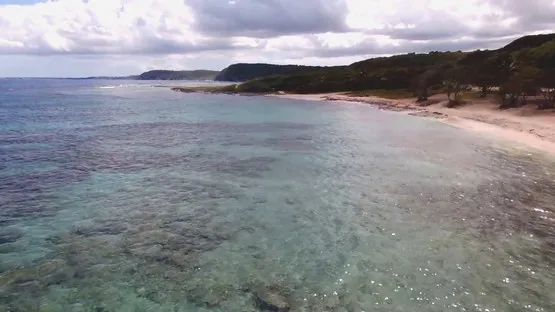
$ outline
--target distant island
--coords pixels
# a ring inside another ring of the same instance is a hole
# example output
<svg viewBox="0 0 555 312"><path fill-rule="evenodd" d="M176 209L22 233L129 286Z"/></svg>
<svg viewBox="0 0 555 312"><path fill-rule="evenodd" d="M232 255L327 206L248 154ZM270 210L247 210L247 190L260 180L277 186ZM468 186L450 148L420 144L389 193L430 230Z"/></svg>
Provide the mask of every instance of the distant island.
<svg viewBox="0 0 555 312"><path fill-rule="evenodd" d="M80 79L92 79L115 80L214 80L219 73L220 75L220 71L206 70L184 70L180 71L168 70L151 70L138 75L122 76L118 76L114 77L106 76L86 77Z"/></svg>
<svg viewBox="0 0 555 312"><path fill-rule="evenodd" d="M153 70L141 74L137 76L136 80L214 80L219 73L219 71L205 70L192 70L188 71L186 70L182 71L160 70Z"/></svg>

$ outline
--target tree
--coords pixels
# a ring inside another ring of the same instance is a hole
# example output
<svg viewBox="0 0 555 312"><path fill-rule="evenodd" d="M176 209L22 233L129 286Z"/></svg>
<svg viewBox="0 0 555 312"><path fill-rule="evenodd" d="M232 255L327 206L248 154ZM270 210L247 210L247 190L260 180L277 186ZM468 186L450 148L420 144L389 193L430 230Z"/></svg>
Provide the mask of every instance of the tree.
<svg viewBox="0 0 555 312"><path fill-rule="evenodd" d="M520 106L518 100L522 93L523 85L521 77L517 75L513 75L504 83L499 86L499 92L501 99L500 109L512 108Z"/></svg>
<svg viewBox="0 0 555 312"><path fill-rule="evenodd" d="M545 102L537 104L539 109L548 109L555 108L555 69L545 69L547 70L542 70L538 73L537 78L537 82L542 94L545 99Z"/></svg>
<svg viewBox="0 0 555 312"><path fill-rule="evenodd" d="M480 90L480 96L482 97L486 97L491 90L496 84L495 85L495 80L491 72L485 71L481 71L475 75L473 75L473 80L472 84L476 85Z"/></svg>
<svg viewBox="0 0 555 312"><path fill-rule="evenodd" d="M429 94L429 88L433 85L437 84L441 82L441 78L442 68L430 68L415 78L412 83L413 89L418 98L417 102L427 101Z"/></svg>
<svg viewBox="0 0 555 312"><path fill-rule="evenodd" d="M446 70L444 74L444 79L442 83L444 90L447 94L449 102L447 106L452 107L460 103L460 94L464 89L466 85L466 81L468 80L467 72L467 68L461 67L457 67L450 69Z"/></svg>
<svg viewBox="0 0 555 312"><path fill-rule="evenodd" d="M497 86L504 82L504 78L498 73L500 65L496 59L492 57L493 58L488 58L482 63L471 66L468 71L468 76L470 80L470 83L476 86L480 89L480 96L485 98L490 91L491 91L492 87Z"/></svg>
<svg viewBox="0 0 555 312"><path fill-rule="evenodd" d="M508 80L500 86L499 92L502 98L502 101L500 107L501 109L517 107L526 104L526 96L535 93L537 89L537 77L539 70L533 67L524 67L514 74L510 76Z"/></svg>
<svg viewBox="0 0 555 312"><path fill-rule="evenodd" d="M445 80L442 82L445 92L447 93L448 101L449 101L447 106L449 107L453 107L459 104L460 104L460 94L463 89L463 85L458 81L454 80ZM451 95L453 95L453 98L451 98Z"/></svg>
<svg viewBox="0 0 555 312"><path fill-rule="evenodd" d="M529 54L533 57L535 66L542 69L555 69L555 40L551 40L538 47L534 48L529 51Z"/></svg>
<svg viewBox="0 0 555 312"><path fill-rule="evenodd" d="M517 70L516 63L512 55L506 52L502 52L486 60L487 65L486 70L490 72L493 76L491 81L496 85L500 85L507 81L510 76L514 74Z"/></svg>

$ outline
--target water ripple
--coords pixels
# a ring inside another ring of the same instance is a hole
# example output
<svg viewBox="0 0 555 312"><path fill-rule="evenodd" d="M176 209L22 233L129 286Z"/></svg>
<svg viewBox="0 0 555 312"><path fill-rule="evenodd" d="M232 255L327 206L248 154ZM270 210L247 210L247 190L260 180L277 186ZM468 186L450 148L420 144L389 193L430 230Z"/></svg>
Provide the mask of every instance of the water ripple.
<svg viewBox="0 0 555 312"><path fill-rule="evenodd" d="M551 158L527 151L494 148L487 140L427 120L381 112L363 106L310 103L272 99L178 94L157 89L101 91L91 87L73 90L60 86L59 97L44 97L44 89L18 89L2 100L0 139L0 309L12 311L255 311L280 309L294 311L554 311L555 219L555 164Z"/></svg>

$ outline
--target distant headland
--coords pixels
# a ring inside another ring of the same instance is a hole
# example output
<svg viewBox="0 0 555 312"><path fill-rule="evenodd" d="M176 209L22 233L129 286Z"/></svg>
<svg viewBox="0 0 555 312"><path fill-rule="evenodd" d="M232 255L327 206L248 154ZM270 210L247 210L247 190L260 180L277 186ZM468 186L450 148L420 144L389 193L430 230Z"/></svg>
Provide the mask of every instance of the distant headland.
<svg viewBox="0 0 555 312"><path fill-rule="evenodd" d="M105 76L85 77L79 79L85 79L122 80L122 79L129 80L214 80L221 71L205 70L183 70L179 71L171 70L151 70L138 75L122 76Z"/></svg>

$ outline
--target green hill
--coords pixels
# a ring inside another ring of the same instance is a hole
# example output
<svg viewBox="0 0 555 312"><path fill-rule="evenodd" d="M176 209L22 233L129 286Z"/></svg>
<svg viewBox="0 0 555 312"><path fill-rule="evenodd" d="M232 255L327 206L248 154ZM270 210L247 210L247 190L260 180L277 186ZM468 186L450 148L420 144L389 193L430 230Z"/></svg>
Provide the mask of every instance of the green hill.
<svg viewBox="0 0 555 312"><path fill-rule="evenodd" d="M496 51L503 52L515 52L523 49L532 48L538 47L548 42L555 40L555 33L551 33L553 34L549 34L531 35L522 37L517 39L505 46Z"/></svg>
<svg viewBox="0 0 555 312"><path fill-rule="evenodd" d="M330 67L303 66L297 65L279 65L259 63L250 64L246 63L238 63L230 66L221 71L215 78L216 81L225 81L242 82L254 79L266 77L274 75L285 75L302 73L329 69Z"/></svg>
<svg viewBox="0 0 555 312"><path fill-rule="evenodd" d="M370 59L352 64L348 66L330 67L323 69L308 71L286 75L276 75L251 80L239 85L238 90L245 92L264 92L283 91L301 93L311 93L345 91L356 91L370 89L404 89L409 88L414 77L422 74L432 67L440 67L454 63L461 59L465 54L461 52L432 52L428 54L417 54L413 53L379 58Z"/></svg>
<svg viewBox="0 0 555 312"><path fill-rule="evenodd" d="M432 52L425 54L413 53L370 59L354 63L348 66L328 67L318 67L284 66L264 64L257 64L261 70L250 70L248 75L231 75L223 72L245 73L246 64L236 64L229 67L216 77L226 76L229 81L240 81L244 79L253 78L237 86L237 92L271 92L280 91L302 93L312 93L377 89L391 90L396 89L412 89L416 94L424 88L441 88L441 82L456 70L466 72L458 75L465 79L465 83L481 86L485 92L493 85L502 85L518 68L533 67L540 71L555 68L555 33L522 37L497 50L491 50L467 52ZM549 72L546 77L551 77Z"/></svg>
<svg viewBox="0 0 555 312"><path fill-rule="evenodd" d="M534 49L544 45L548 45L555 40L555 33L553 34L545 34L525 36L517 39L508 44L507 45L496 50L479 50L467 53L465 57L458 63L461 65L473 65L485 62L489 58L494 57L499 54L504 52L506 53L513 54L520 51Z"/></svg>

